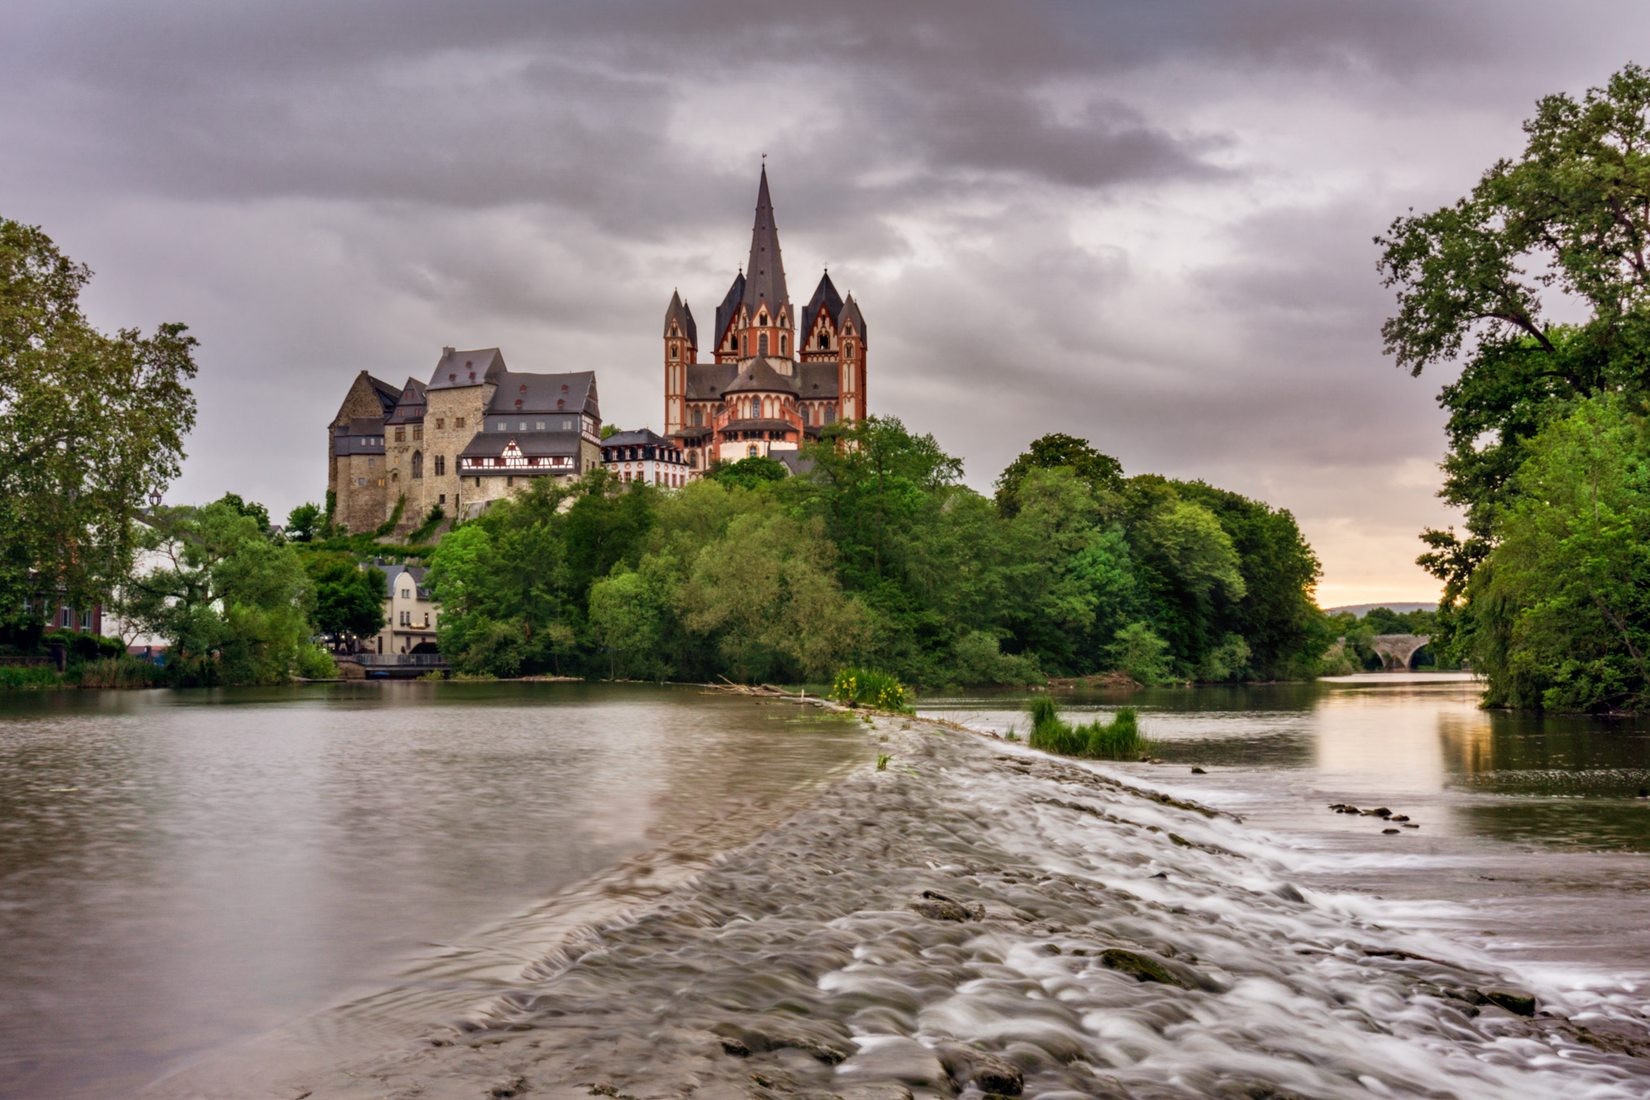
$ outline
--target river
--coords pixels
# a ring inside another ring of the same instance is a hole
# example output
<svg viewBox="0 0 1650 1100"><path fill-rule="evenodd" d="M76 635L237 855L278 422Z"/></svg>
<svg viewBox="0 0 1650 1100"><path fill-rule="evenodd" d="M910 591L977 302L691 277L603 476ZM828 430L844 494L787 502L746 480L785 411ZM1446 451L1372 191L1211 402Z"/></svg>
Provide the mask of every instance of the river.
<svg viewBox="0 0 1650 1100"><path fill-rule="evenodd" d="M1521 978L1546 1001L1633 1029L1650 972L1650 807L1635 796L1650 780L1650 738L1640 726L1485 715L1462 678L1382 676L1314 684L1060 696L1074 713L1137 705L1160 760L1095 770L1241 816L1242 825L1211 823L1121 793L1083 807L1057 792L1071 781L1013 763L1032 754L896 731L873 734L840 717L674 688L545 684L397 684L222 692L71 694L0 698L0 1096L298 1095L263 1083L290 1069L297 1051L341 1062L393 1048L370 1069L305 1083L318 1096L355 1096L350 1081L413 1081L420 1095L475 1095L497 1066L449 1043L408 1056L407 1039L480 1006L488 1044L527 1040L574 1017L608 1021L596 1050L705 1081L722 1071L695 1048L673 1063L668 1040L701 1011L720 1034L741 998L806 1006L861 1047L830 1078L913 1081L922 1058L897 1044L1002 1041L1006 973L1048 977L1088 954L1071 940L1096 910L1072 907L1077 892L1105 892L1109 938L1152 935L1194 943L1234 983L1248 1017L1238 1022L1199 1010L1190 1042L1247 1050L1253 1080L1286 1081L1312 1059L1295 1049L1266 1061L1268 1044L1316 1042L1335 1066L1362 1056L1335 1003L1368 996L1364 1016L1415 1030L1415 1006L1386 1007L1379 981L1345 963L1342 924L1399 930L1430 950ZM1142 1027L1171 1010L1128 1002L1084 973L1058 974L1060 1002L1099 997L1054 1035L1047 1008L1016 1045L1028 1082L1082 1080L1080 1054L1112 1067L1123 1094L1198 1095L1203 1087ZM1027 909L1027 871L1058 878L1065 893L1031 931L922 946L893 912L916 882L979 893ZM1465 1065L1491 1096L1539 1085L1553 1051L1516 1049L1491 1019L1492 1055L1456 1064L1454 1018L1408 1072L1442 1096ZM1024 728L1023 696L925 698L922 711L999 733ZM1563 1047L1582 1093L1617 1097L1640 1065ZM1379 1063L1317 1079L1315 1095L1381 1093ZM1326 955L1338 970L1265 958L1269 926ZM613 974L565 950L570 931L655 908L586 939ZM1387 807L1420 827L1389 835L1385 818L1331 813L1330 802ZM762 932L754 954L703 941L707 929ZM836 802L777 826L845 773ZM1229 932L1223 939L1178 924L1207 909ZM780 1050L762 1080L808 1079ZM749 856L713 864L713 855L749 843ZM676 966L697 977L690 1011ZM885 774L867 766L881 748L896 757ZM883 974L866 987L864 965L882 955ZM1083 825L1101 805L1111 827Z"/></svg>

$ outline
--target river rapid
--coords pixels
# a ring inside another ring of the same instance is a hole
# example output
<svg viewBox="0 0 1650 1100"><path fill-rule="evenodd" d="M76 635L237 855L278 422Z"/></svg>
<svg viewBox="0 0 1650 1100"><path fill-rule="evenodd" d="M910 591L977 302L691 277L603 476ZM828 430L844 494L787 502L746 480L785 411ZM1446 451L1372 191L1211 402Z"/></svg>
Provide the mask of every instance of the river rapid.
<svg viewBox="0 0 1650 1100"><path fill-rule="evenodd" d="M794 1096L1473 1097L1643 1097L1650 1089L1643 833L1635 828L1634 729L1583 760L1529 747L1513 771L1571 773L1545 782L1453 767L1454 728L1475 717L1469 685L1384 681L1256 693L1135 695L1164 764L1092 765L1055 760L990 735L1023 720L1015 697L930 700L935 720L879 718L871 728L797 706L673 693L531 685L490 711L438 690L411 708L355 697L355 724L398 711L374 741L383 753L411 735L427 756L397 765L409 774L483 755L498 790L451 795L442 833L420 828L417 799L443 787L429 775L372 799L374 762L363 755L356 782L332 789L318 765L287 772L352 726L331 703L298 703L236 750L313 722L333 732L234 789L231 804L269 782L295 796L320 782L326 794L285 807L323 815L344 794L371 804L336 827L336 844L299 846L286 877L254 827L224 843L246 879L328 875L341 920L293 928L280 966L316 972L350 940L357 960L322 1012L284 1001L261 1012L285 1023L202 1037L196 1049L149 1066L148 1097ZM81 920L55 939L14 912L46 913L44 877L19 878L16 833L1 833L8 943L36 941L37 967L73 987L98 939L133 936L113 909ZM626 734L609 706L658 707L662 698L733 734ZM174 988L225 984L215 954L175 982L183 949L155 961L144 1016L174 1015ZM122 1095L126 1089L28 1093L28 1024L8 1011L0 1092L19 1095ZM544 832L531 818L549 791L576 824L594 816L610 843L575 868L564 849L586 847L586 831ZM491 752L411 730L426 723L477 731L520 725L516 752ZM13 776L34 776L41 737L18 737L15 719L0 728ZM601 735L577 743L609 764L580 770L544 731L570 725ZM1387 806L1421 828L1327 810L1329 801ZM72 1044L93 1063L110 1047L87 1025ZM262 889L274 925L291 921L293 898ZM649 818L651 828L616 829L612 800ZM5 976L6 1004L50 979ZM564 850L536 879L522 862L542 849ZM265 1000L262 973L232 987L231 995ZM1070 698L1072 709L1110 710L1118 698ZM177 851L162 846L148 858L157 873ZM166 912L174 920L204 903L198 895ZM95 842L60 835L92 861ZM68 786L59 772L27 782ZM155 847L146 834L112 843ZM798 766L768 771L768 754Z"/></svg>

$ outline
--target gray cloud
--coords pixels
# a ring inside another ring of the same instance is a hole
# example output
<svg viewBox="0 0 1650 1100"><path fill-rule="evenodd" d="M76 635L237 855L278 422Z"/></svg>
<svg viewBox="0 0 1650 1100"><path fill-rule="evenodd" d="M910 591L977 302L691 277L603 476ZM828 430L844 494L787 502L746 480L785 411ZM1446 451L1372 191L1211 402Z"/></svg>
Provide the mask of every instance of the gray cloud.
<svg viewBox="0 0 1650 1100"><path fill-rule="evenodd" d="M1614 46L1650 31L1650 16L1593 0L1561 10L1529 2L1326 4L1313 0L1009 5L987 0L902 5L847 0L780 16L736 0L456 4L431 0L231 6L206 0L65 4L20 0L0 37L0 214L46 225L66 250L99 269L88 304L104 326L186 319L202 339L201 418L178 498L209 498L231 487L284 510L321 492L323 425L357 369L396 381L427 372L441 344L499 344L519 369L597 368L608 418L630 425L659 421L658 319L674 286L708 319L747 246L757 156L768 152L793 297L805 298L823 266L862 299L872 329L872 401L967 458L970 481L983 488L1033 436L1057 429L1087 436L1137 470L1207 478L1293 508L1324 553L1329 597L1425 594L1407 534L1449 518L1431 494L1441 439L1435 377L1413 382L1381 357L1377 329L1390 303L1374 276L1371 237L1397 211L1449 201L1518 140L1518 124L1538 95L1598 83L1628 59Z"/></svg>

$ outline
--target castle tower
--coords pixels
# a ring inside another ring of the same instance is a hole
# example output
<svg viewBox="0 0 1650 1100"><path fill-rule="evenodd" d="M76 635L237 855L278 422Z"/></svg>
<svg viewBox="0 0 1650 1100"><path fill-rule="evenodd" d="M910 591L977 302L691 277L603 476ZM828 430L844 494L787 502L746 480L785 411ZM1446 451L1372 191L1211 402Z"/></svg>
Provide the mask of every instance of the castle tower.
<svg viewBox="0 0 1650 1100"><path fill-rule="evenodd" d="M664 321L665 409L664 422L666 435L680 431L685 423L685 402L688 365L697 362L697 334L696 325L690 309L674 291Z"/></svg>
<svg viewBox="0 0 1650 1100"><path fill-rule="evenodd" d="M794 313L788 296L776 224L764 164L761 174L748 263L744 275L744 283L735 323L739 335L738 358L745 359L756 356L790 359L796 354Z"/></svg>

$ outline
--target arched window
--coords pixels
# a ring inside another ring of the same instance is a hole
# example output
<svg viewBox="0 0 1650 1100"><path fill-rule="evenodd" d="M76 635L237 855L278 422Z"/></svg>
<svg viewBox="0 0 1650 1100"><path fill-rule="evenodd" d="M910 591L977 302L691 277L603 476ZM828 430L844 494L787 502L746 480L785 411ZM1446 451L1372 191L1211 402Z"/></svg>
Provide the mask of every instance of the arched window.
<svg viewBox="0 0 1650 1100"><path fill-rule="evenodd" d="M759 336L759 355L764 356L768 356L769 340L767 332L762 332Z"/></svg>
<svg viewBox="0 0 1650 1100"><path fill-rule="evenodd" d="M822 350L829 348L829 339L827 331L821 330L818 336L818 348Z"/></svg>
<svg viewBox="0 0 1650 1100"><path fill-rule="evenodd" d="M690 450L687 457L690 468L698 468L698 450Z"/></svg>
<svg viewBox="0 0 1650 1100"><path fill-rule="evenodd" d="M749 354L749 334L746 333L741 335L741 354L748 356Z"/></svg>
<svg viewBox="0 0 1650 1100"><path fill-rule="evenodd" d="M411 476L415 479L419 479L423 477L423 457L421 451L415 451L412 456L412 472Z"/></svg>
<svg viewBox="0 0 1650 1100"><path fill-rule="evenodd" d="M760 453L760 449L758 445L753 443L748 446L747 451L748 457L758 457Z"/></svg>
<svg viewBox="0 0 1650 1100"><path fill-rule="evenodd" d="M781 333L779 343L780 351L780 355L784 356L788 355L788 337Z"/></svg>

